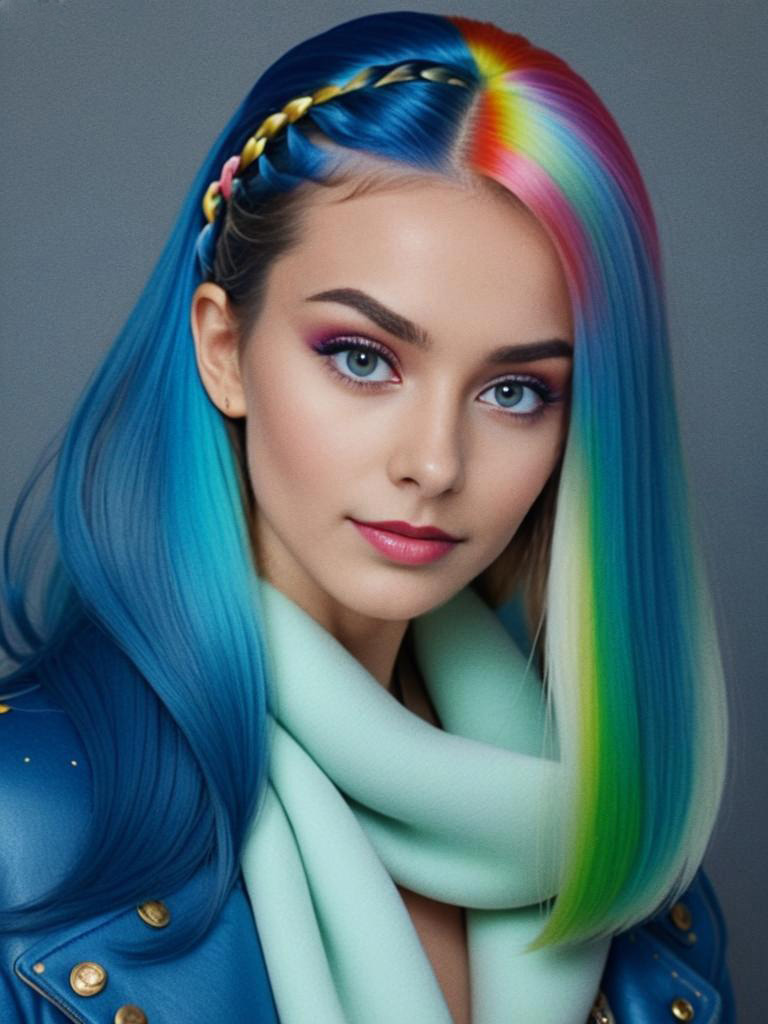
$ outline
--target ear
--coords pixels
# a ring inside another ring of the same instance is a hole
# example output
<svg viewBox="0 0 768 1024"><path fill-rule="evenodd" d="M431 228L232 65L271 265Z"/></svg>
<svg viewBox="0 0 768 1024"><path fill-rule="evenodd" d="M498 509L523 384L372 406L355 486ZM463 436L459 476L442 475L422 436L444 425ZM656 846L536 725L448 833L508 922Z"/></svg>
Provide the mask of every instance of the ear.
<svg viewBox="0 0 768 1024"><path fill-rule="evenodd" d="M239 334L226 292L219 286L210 282L204 282L198 286L193 295L190 313L198 370L203 384L211 400L223 414L233 418L245 416L246 410L239 361Z"/></svg>

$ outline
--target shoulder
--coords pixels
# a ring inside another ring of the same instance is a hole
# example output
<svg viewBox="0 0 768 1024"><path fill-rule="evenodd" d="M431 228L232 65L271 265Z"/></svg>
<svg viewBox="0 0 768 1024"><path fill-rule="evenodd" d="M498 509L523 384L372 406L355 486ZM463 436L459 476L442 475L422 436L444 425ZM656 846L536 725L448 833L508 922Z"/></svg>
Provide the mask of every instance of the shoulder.
<svg viewBox="0 0 768 1024"><path fill-rule="evenodd" d="M91 779L85 752L76 730L68 715L34 679L25 683L0 689L0 753L0 771L3 781L3 799L0 803L0 902L4 905L26 899L57 881L67 864L71 862L85 833L91 811Z"/></svg>
<svg viewBox="0 0 768 1024"><path fill-rule="evenodd" d="M176 1019L195 1024L212 1019L242 1024L254 1020L253 1012L267 1024L276 1024L277 1018L259 938L241 877L207 936L193 949L165 963L128 963L113 952L121 943L138 944L160 926L172 929L207 898L211 883L208 869L199 871L176 892L153 894L165 913L161 923L143 911L147 904L116 907L108 912L29 934L0 934L0 1020L54 1022L76 1020L91 1024L115 1017L118 1008L137 1004L148 1020ZM67 713L37 684L0 689L0 704L10 709L0 712L0 768L4 782L4 798L0 803L0 906L20 902L56 883L77 856L79 843L85 838L92 811L90 768L79 735ZM103 993L84 999L71 980L73 965L94 964L107 980Z"/></svg>
<svg viewBox="0 0 768 1024"><path fill-rule="evenodd" d="M671 908L614 938L601 987L611 1007L621 1020L623 1012L635 1012L644 1019L660 1020L668 1016L669 1008L679 1007L680 1019L731 1024L735 1018L734 1000L727 955L728 933L722 910L711 883L700 867L689 888Z"/></svg>

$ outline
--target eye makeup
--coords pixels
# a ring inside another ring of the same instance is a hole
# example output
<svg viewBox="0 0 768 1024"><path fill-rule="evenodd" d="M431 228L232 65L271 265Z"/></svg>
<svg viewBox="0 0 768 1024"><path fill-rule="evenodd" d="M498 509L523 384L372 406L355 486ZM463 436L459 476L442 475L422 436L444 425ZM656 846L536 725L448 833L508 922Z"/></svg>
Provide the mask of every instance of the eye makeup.
<svg viewBox="0 0 768 1024"><path fill-rule="evenodd" d="M381 358L394 370L396 369L396 359L389 349L373 340L356 335L333 335L328 340L312 342L311 347L317 354L325 356L348 350L367 351L376 353Z"/></svg>
<svg viewBox="0 0 768 1024"><path fill-rule="evenodd" d="M334 332L325 332L319 337L312 338L308 343L310 348L322 358L329 372L342 383L353 388L371 391L401 382L399 376L389 380L369 380L366 375L347 374L341 371L331 357L343 352L355 352L374 353L397 375L397 360L389 348L372 339L355 334L341 334ZM564 394L542 378L526 374L515 373L502 376L487 383L477 397L504 385L523 386L538 397L537 408L524 412L515 412L515 406L496 405L491 402L482 402L506 418L530 423L546 412L548 408L562 401Z"/></svg>

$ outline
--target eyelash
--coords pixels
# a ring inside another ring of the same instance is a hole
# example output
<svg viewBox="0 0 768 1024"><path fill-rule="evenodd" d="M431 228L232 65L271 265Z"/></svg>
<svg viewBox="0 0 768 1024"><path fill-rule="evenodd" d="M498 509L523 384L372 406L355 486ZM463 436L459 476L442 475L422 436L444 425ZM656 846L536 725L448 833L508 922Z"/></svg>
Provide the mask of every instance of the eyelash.
<svg viewBox="0 0 768 1024"><path fill-rule="evenodd" d="M339 337L312 346L314 351L323 358L329 371L344 384L356 389L374 389L395 382L389 381L374 381L366 383L362 378L358 379L341 372L329 357L338 353L353 350L374 352L395 372L397 367L387 349L372 340L354 337ZM486 403L506 417L531 422L543 414L549 406L560 401L561 396L557 395L546 383L538 378L527 375L508 375L490 383L481 393L505 383L522 384L534 391L542 402L533 412L519 413Z"/></svg>

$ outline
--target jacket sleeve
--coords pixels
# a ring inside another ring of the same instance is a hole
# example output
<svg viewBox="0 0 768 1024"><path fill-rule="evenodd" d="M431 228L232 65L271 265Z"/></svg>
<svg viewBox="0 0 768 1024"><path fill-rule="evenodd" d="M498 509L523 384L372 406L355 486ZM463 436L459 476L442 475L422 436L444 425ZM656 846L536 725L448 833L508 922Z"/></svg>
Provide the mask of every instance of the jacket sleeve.
<svg viewBox="0 0 768 1024"><path fill-rule="evenodd" d="M0 934L0 1020L5 1024L60 1024L71 1020L84 1024L110 1024L117 1019L129 1024L178 1024L202 1024L211 1020L250 1024L255 1019L271 1024L278 1020L257 930L241 877L237 882L211 930L192 950L165 963L128 962L117 953L116 945L137 944L155 934L155 928L177 928L205 896L211 879L201 870L175 893L160 893L138 906L120 907L67 925L25 933ZM84 749L68 716L37 686L20 695L0 697L0 731L0 770L4 782L0 813L0 906L6 907L29 899L59 880L83 843L92 811L90 774Z"/></svg>

